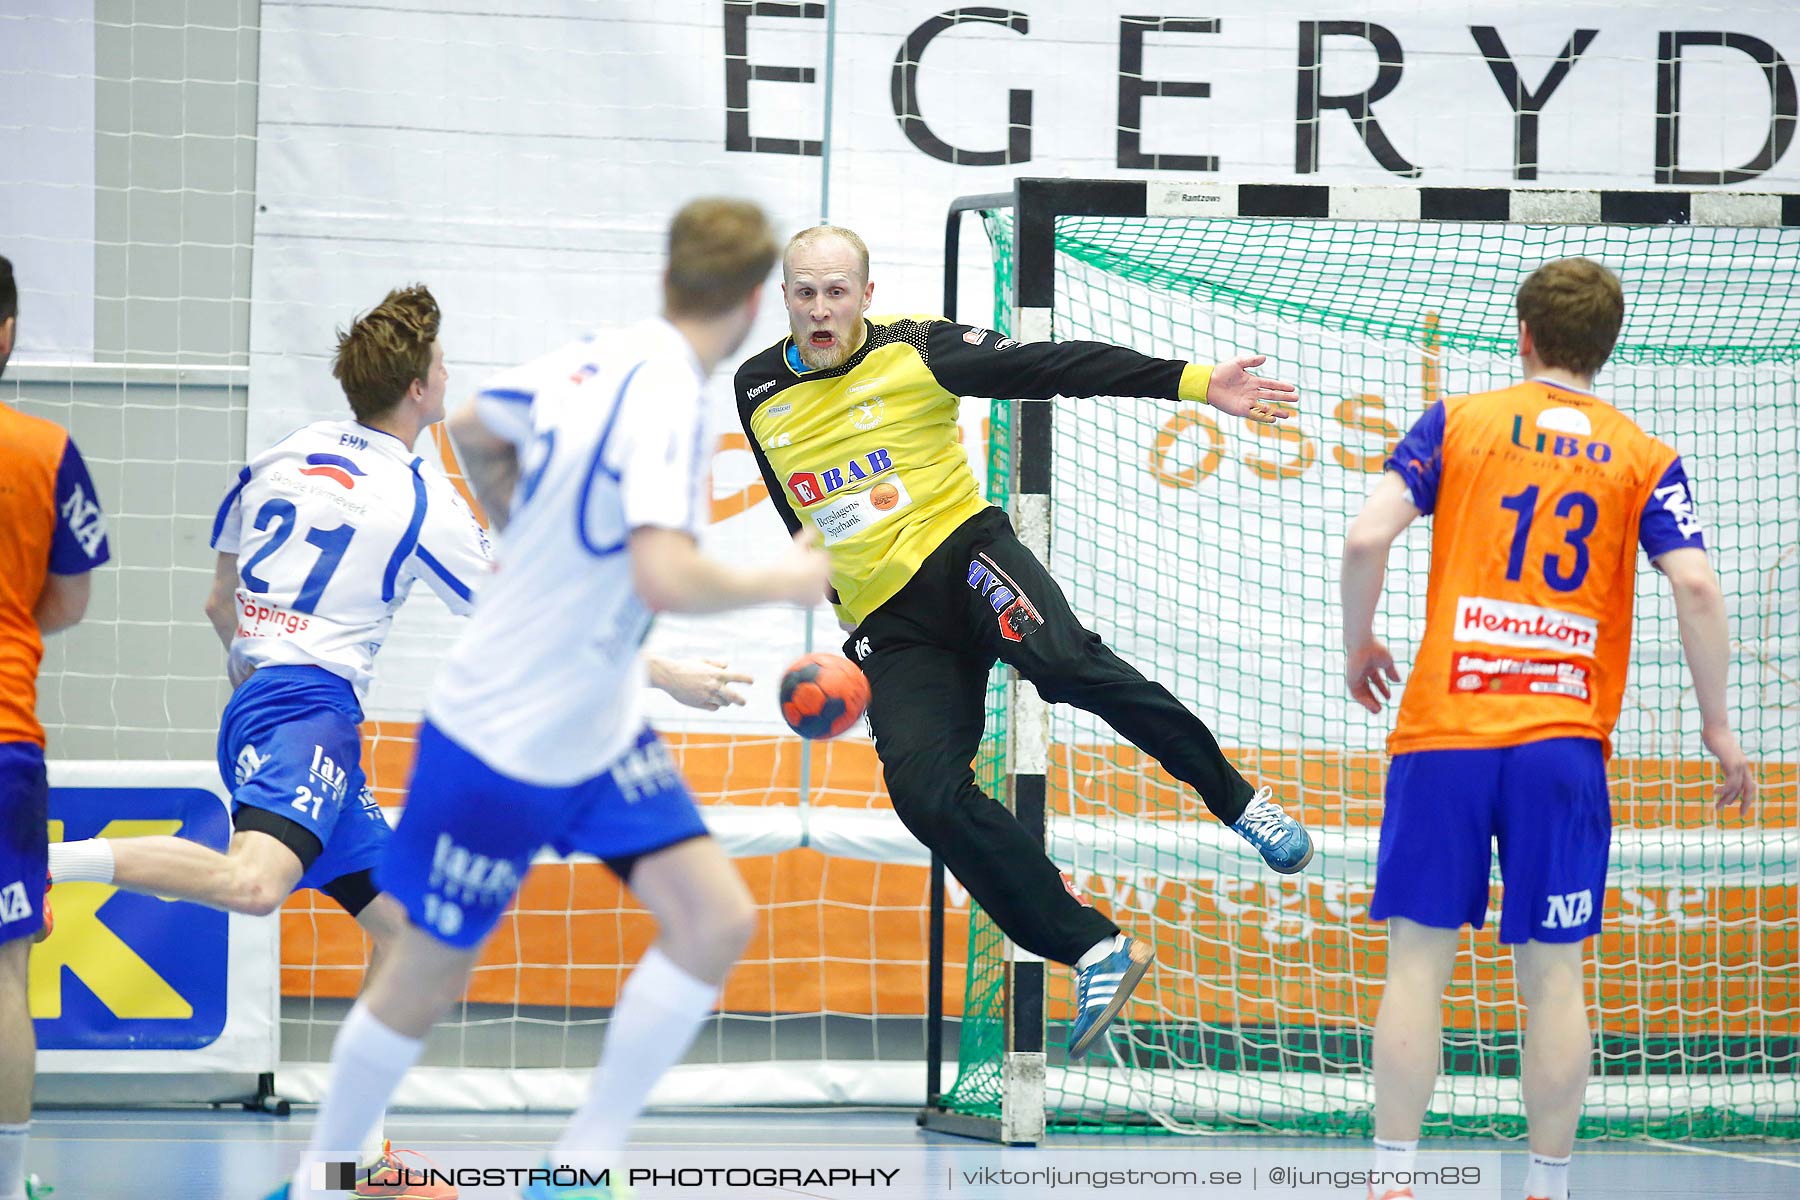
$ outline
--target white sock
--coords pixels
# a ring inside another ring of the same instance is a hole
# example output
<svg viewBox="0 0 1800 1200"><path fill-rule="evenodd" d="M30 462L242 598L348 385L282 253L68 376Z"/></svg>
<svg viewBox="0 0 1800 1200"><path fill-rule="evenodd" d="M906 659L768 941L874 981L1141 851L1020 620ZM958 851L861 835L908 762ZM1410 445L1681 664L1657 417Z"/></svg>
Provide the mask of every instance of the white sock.
<svg viewBox="0 0 1800 1200"><path fill-rule="evenodd" d="M0 1200L24 1200L25 1157L30 1127L28 1123L13 1125L0 1125Z"/></svg>
<svg viewBox="0 0 1800 1200"><path fill-rule="evenodd" d="M613 1166L657 1079L682 1059L717 999L720 988L692 977L653 946L639 963L624 985L607 1030L603 1054L590 1083L590 1094L572 1117L549 1161L595 1172Z"/></svg>
<svg viewBox="0 0 1800 1200"><path fill-rule="evenodd" d="M67 842L52 843L49 848L49 872L52 883L87 882L111 883L114 879L115 859L113 848L108 839L94 838Z"/></svg>
<svg viewBox="0 0 1800 1200"><path fill-rule="evenodd" d="M1529 1157L1529 1165L1525 1183L1525 1195L1543 1200L1568 1200L1568 1176L1571 1157L1554 1158L1532 1152Z"/></svg>
<svg viewBox="0 0 1800 1200"><path fill-rule="evenodd" d="M1123 933L1103 939L1088 950L1078 959L1075 965L1076 969L1085 969L1096 964L1125 945L1127 938Z"/></svg>
<svg viewBox="0 0 1800 1200"><path fill-rule="evenodd" d="M1378 1180L1372 1183L1370 1191L1373 1196L1380 1197L1390 1191L1396 1191L1408 1188L1409 1184L1396 1179L1390 1176L1407 1176L1414 1172L1419 1139L1404 1141L1375 1138L1374 1142L1375 1156L1374 1169Z"/></svg>
<svg viewBox="0 0 1800 1200"><path fill-rule="evenodd" d="M385 1126L387 1114L385 1108L378 1116L363 1140L359 1157L359 1164L364 1167L371 1167L383 1156L386 1140Z"/></svg>
<svg viewBox="0 0 1800 1200"><path fill-rule="evenodd" d="M316 1161L329 1161L333 1154L348 1158L347 1147L361 1147L370 1129L378 1127L392 1093L423 1051L423 1039L408 1038L387 1027L359 999L345 1019L334 1043L327 1094L321 1105L310 1142L293 1179L293 1200L312 1197L310 1167Z"/></svg>

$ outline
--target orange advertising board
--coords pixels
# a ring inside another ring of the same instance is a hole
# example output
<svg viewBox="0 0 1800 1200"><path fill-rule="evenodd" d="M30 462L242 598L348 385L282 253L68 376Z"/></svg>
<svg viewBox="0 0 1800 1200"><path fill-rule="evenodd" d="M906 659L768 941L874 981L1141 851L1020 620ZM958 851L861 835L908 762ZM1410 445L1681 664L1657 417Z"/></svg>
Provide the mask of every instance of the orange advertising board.
<svg viewBox="0 0 1800 1200"><path fill-rule="evenodd" d="M1386 961L1383 931L1365 919L1369 887L1361 872L1313 871L1295 880L1269 874L1111 877L1079 875L1074 883L1123 925L1156 938L1159 969L1131 1015L1140 1020L1275 1023L1369 1023ZM1800 1032L1800 897L1793 883L1715 885L1700 874L1668 886L1609 889L1607 930L1597 941L1597 1000L1603 1015L1629 1013L1632 1029L1648 1033ZM733 1012L916 1015L925 1011L928 872L923 868L828 856L805 848L736 861L759 904L758 933L726 986L723 1007ZM604 1008L613 1004L626 970L650 945L654 924L601 865L563 864L537 867L483 955L468 999L483 1003ZM1318 829L1366 830L1380 820L1381 756L1239 749L1233 758ZM1130 747L1059 747L1051 777L1052 808L1063 813L1193 820L1203 811ZM791 738L675 734L668 737L698 795L740 805L791 806L797 802L799 743ZM282 987L285 995L350 996L359 988L364 949L360 930L327 899L301 892L284 911ZM1614 764L1617 824L1647 831L1702 828L1716 820L1702 798L1712 771L1706 763L1619 760ZM1491 922L1467 942L1446 1007L1446 1023L1456 1028L1507 1029L1517 1024L1510 960ZM877 762L867 741L815 744L810 804L886 809ZM410 725L367 728L367 771L386 803L397 802L413 749ZM1760 828L1796 828L1796 768L1766 764ZM953 885L949 918L947 1011L959 1013L967 945L967 900ZM1072 992L1069 972L1052 970L1051 1019L1067 1018Z"/></svg>

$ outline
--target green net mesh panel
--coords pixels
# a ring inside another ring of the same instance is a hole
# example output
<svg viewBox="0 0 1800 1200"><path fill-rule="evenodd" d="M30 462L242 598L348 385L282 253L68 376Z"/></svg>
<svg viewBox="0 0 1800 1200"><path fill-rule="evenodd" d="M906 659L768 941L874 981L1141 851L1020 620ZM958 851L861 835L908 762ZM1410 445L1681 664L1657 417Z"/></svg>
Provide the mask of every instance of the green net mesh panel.
<svg viewBox="0 0 1800 1200"><path fill-rule="evenodd" d="M1321 854L1301 878L1273 876L1189 794L1096 719L1063 706L1052 711L1051 852L1098 904L1157 947L1158 965L1103 1052L1072 1066L1062 1053L1072 997L1071 972L1050 970L1050 1123L1068 1129L1254 1128L1366 1135L1371 1119L1370 1034L1384 969L1385 932L1367 920L1391 716L1371 717L1344 697L1336 574L1343 535L1397 437L1436 399L1515 381L1513 294L1526 272L1548 259L1586 254L1619 272L1629 297L1625 331L1599 385L1604 395L1685 457L1731 613L1733 724L1761 770L1764 794L1753 819L1717 818L1669 590L1646 563L1640 573L1632 671L1612 766L1615 830L1605 932L1591 946L1589 1002L1597 1041L1582 1136L1800 1136L1800 823L1795 802L1800 706L1800 230L1298 221L1064 218L1057 225L1055 337L1115 341L1148 353L1207 362L1258 351L1305 392L1301 417L1274 433L1198 407L1129 399L1058 402L1051 565L1079 613L1123 655L1201 714L1244 771L1315 829ZM1523 1013L1497 926L1498 872L1487 930L1466 934L1444 1010L1443 1071L1426 1126L1432 1134L1523 1134L1518 1078ZM954 1108L997 1113L1004 1028L1001 936L976 914ZM1394 549L1377 632L1406 664L1422 629L1430 522L1418 522ZM1011 329L1012 230L1003 214L987 220L996 260L996 327ZM996 404L992 487L1004 490L1005 406ZM981 779L998 792L1002 768L996 745Z"/></svg>

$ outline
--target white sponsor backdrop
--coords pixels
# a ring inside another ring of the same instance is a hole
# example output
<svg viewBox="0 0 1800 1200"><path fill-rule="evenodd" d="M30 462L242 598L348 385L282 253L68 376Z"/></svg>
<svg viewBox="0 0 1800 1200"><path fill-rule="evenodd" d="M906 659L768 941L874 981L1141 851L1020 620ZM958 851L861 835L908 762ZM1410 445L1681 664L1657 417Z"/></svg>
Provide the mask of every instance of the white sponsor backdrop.
<svg viewBox="0 0 1800 1200"><path fill-rule="evenodd" d="M1149 31L1121 21L1148 6L1116 0L1022 4L1003 18L938 28L939 3L840 4L830 48L823 4L740 4L678 0L649 7L538 0L501 15L474 0L449 0L430 18L386 4L303 5L263 4L249 443L260 447L303 420L342 411L328 368L333 331L398 283L423 279L444 303L453 397L490 371L540 352L587 326L631 320L656 305L661 234L672 211L696 193L737 192L758 198L785 232L828 216L863 231L873 246L877 311L935 311L940 304L943 212L955 195L1006 189L1017 175L1141 176L1154 168L1128 155L1160 155L1164 174L1278 182L1412 182L1434 185L1507 185L1533 149L1478 45L1499 38L1542 109L1535 136L1536 185L1648 188L1658 185L1659 98L1674 78L1657 63L1667 34L1728 33L1728 45L1683 45L1678 139L1663 168L1716 173L1749 164L1772 138L1772 103L1800 56L1800 12L1777 0L1698 13L1685 3L1389 3L1359 8L1355 28L1312 24L1344 15L1290 2L1148 5L1170 20ZM704 727L775 728L772 678L804 645L801 615L772 610L724 621L661 621L652 646L673 653L727 653L760 676L751 708L704 718L660 706L658 718ZM402 614L371 707L373 716L415 713L451 620L424 597ZM714 525L709 547L742 560L775 553L784 532L765 502ZM1800 154L1773 137L1774 164L1743 188L1800 191ZM715 493L736 496L756 475L748 453L726 446L715 464ZM1142 80L1186 83L1141 101L1137 146L1121 145L1120 122ZM1369 93L1382 140L1328 98ZM1307 357L1297 342L1274 341L1281 368L1307 386ZM778 296L770 294L752 341L763 345L783 332ZM1571 39L1582 53L1547 98L1545 76ZM1321 113L1308 119L1306 62L1316 40ZM987 297L970 275L962 316L986 319ZM726 387L715 393L720 428L737 428ZM840 635L821 611L816 643L835 649ZM985 406L970 404L964 423L975 434ZM1327 666L1318 648L1303 658L1308 670ZM986 258L977 235L967 261Z"/></svg>
<svg viewBox="0 0 1800 1200"><path fill-rule="evenodd" d="M0 164L5 164L6 186L0 186L0 253L11 259L20 291L21 318L15 355L22 360L84 362L92 359L94 336L95 224L95 38L92 0L0 0L0 114Z"/></svg>

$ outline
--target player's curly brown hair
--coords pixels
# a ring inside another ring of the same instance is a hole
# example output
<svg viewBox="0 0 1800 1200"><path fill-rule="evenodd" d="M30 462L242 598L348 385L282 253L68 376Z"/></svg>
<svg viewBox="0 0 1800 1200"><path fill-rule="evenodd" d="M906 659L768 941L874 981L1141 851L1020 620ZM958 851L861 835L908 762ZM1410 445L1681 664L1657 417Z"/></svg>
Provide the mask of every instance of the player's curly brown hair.
<svg viewBox="0 0 1800 1200"><path fill-rule="evenodd" d="M669 317L710 317L722 315L745 301L751 291L768 277L779 250L766 216L755 203L732 198L710 197L692 200L677 213L669 228L667 269L665 279L665 308Z"/></svg>
<svg viewBox="0 0 1800 1200"><path fill-rule="evenodd" d="M424 285L418 284L390 291L378 306L355 319L347 330L340 330L332 368L358 420L366 421L381 417L398 403L415 380L425 380L431 370L433 342L438 338L441 316L436 300Z"/></svg>
<svg viewBox="0 0 1800 1200"><path fill-rule="evenodd" d="M1622 286L1617 276L1605 266L1586 258L1576 257L1550 261L1532 272L1517 294L1517 314L1531 334L1537 358L1547 366L1560 368L1592 377L1610 356L1621 328L1624 309Z"/></svg>

